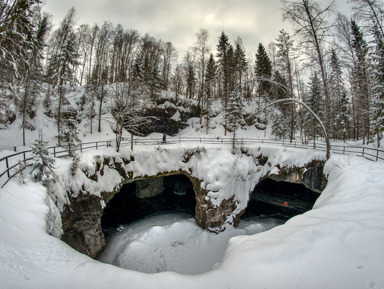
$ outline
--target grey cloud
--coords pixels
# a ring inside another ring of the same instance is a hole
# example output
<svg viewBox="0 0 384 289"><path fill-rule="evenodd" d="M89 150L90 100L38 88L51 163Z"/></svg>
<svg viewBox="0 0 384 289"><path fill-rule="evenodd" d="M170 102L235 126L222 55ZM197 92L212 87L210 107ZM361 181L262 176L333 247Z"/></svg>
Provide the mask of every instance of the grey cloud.
<svg viewBox="0 0 384 289"><path fill-rule="evenodd" d="M201 27L209 30L211 48L215 52L218 38L221 31L225 31L233 42L239 35L242 39L245 47L252 55L255 55L259 41L266 45L277 37L279 30L287 26L281 19L280 0L190 0L116 0L112 1L102 0L84 0L80 1L72 0L48 0L46 10L54 15L55 23L59 23L70 7L75 6L79 24L84 23L92 24L97 23L101 24L105 21L109 21L115 24L121 24L128 29L136 29L142 34L148 33L157 38L172 42L181 55L194 43L196 33Z"/></svg>

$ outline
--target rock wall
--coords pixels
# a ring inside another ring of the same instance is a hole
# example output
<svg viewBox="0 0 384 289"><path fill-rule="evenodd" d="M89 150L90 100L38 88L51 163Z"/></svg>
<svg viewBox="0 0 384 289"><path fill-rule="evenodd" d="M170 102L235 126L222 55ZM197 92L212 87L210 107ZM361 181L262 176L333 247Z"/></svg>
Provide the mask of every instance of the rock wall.
<svg viewBox="0 0 384 289"><path fill-rule="evenodd" d="M62 212L62 225L63 231L62 240L77 250L92 257L96 257L105 245L105 239L101 226L101 216L106 205L126 182L138 181L139 193L146 197L157 194L162 186L163 176L178 174L185 174L192 182L196 198L195 218L197 225L204 229L216 232L223 231L225 224L237 226L240 217L245 210L247 204L240 204L236 196L237 192L232 192L232 196L222 199L219 204L215 203L210 196L212 192L208 190L205 181L198 179L192 168L168 171L146 176L133 177L133 173L126 169L127 164L134 161L132 157L128 159L120 156L104 158L96 158L95 170L91 175L87 170L84 174L88 180L96 181L103 177L104 173L113 171L119 175L121 180L113 189L104 189L99 196L93 195L87 190L87 186L83 185L78 191L70 191L70 201L64 208ZM318 192L322 191L327 183L323 172L324 161L313 161L302 167L289 166L289 167L271 166L267 156L259 155L255 157L247 155L254 163L259 173L264 175L259 180L268 177L277 181L284 181L298 183L302 183L309 188ZM198 149L198 153L189 152L182 162L188 163L196 154L200 157L205 152ZM254 190L249 188L248 195ZM247 182L245 176L242 182Z"/></svg>
<svg viewBox="0 0 384 289"><path fill-rule="evenodd" d="M284 167L276 166L279 170L279 174L269 174L264 177L266 178L270 178L276 181L284 181L294 183L298 183L302 184L313 191L320 193L323 191L327 183L326 177L323 173L324 165L325 163L322 161L313 161L303 167Z"/></svg>

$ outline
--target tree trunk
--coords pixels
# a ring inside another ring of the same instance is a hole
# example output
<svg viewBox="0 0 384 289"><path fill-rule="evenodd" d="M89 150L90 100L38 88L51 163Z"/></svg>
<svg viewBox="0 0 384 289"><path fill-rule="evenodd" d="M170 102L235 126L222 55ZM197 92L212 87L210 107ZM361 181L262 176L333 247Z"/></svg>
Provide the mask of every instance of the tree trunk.
<svg viewBox="0 0 384 289"><path fill-rule="evenodd" d="M131 133L131 151L133 151L134 143L134 136L132 131Z"/></svg>
<svg viewBox="0 0 384 289"><path fill-rule="evenodd" d="M236 130L234 127L233 136L233 140L232 147L234 150L235 146L235 140L236 136L235 132L236 134Z"/></svg>
<svg viewBox="0 0 384 289"><path fill-rule="evenodd" d="M59 97L58 114L58 143L59 147L61 143L60 139L61 127L62 116L61 113L62 108L63 96L63 81L61 78L59 86Z"/></svg>
<svg viewBox="0 0 384 289"><path fill-rule="evenodd" d="M103 83L102 87L100 99L99 108L98 125L98 132L101 132L101 118L102 110L102 106L104 95L104 85Z"/></svg>

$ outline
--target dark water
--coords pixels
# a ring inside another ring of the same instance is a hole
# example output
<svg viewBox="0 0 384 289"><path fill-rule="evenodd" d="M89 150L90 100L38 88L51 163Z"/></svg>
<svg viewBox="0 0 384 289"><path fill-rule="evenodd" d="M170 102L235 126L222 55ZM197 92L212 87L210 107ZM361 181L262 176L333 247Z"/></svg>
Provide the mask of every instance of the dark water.
<svg viewBox="0 0 384 289"><path fill-rule="evenodd" d="M252 219L255 217L270 217L283 220L287 220L299 214L301 214L311 209L320 194L312 191L301 184L297 184L286 182L278 182L267 178L259 183L258 183L253 192L250 199L245 212L241 217L242 220ZM265 196L261 202L259 196Z"/></svg>
<svg viewBox="0 0 384 289"><path fill-rule="evenodd" d="M195 214L196 201L192 183L185 175L175 175L164 177L163 192L153 197L143 198L138 197L137 193L136 182L131 183L124 185L119 193L115 195L113 199L108 203L101 220L101 224L106 235L115 232L118 227L122 225L126 225L138 220L162 214L176 212L182 213L193 218Z"/></svg>
<svg viewBox="0 0 384 289"><path fill-rule="evenodd" d="M117 231L119 227L124 226L136 221L159 215L163 215L169 213L182 213L188 217L194 218L196 205L195 194L193 190L193 185L187 177L183 175L164 176L163 183L163 192L153 197L143 198L139 197L137 191L137 183L135 182L124 185L121 190L107 205L104 211L101 222L105 236L107 236ZM265 179L256 186L252 194L245 213L240 217L244 221L267 218L272 218L284 222L296 215L301 214L311 209L319 194L307 189L304 185L285 182L277 182L270 179ZM265 196L262 202L260 196ZM284 206L285 201L288 205Z"/></svg>

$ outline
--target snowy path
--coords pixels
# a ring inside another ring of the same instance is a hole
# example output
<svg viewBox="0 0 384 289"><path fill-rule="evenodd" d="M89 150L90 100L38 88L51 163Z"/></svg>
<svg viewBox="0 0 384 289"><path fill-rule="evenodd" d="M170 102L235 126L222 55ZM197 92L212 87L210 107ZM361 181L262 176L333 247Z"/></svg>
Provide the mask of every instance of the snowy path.
<svg viewBox="0 0 384 289"><path fill-rule="evenodd" d="M162 288L166 289L179 288L285 288L305 289L314 288L341 289L384 288L384 164L367 161L361 158L345 156L332 156L325 169L329 176L328 185L316 203L313 210L293 218L284 225L276 227L269 231L251 236L234 237L230 241L224 259L213 271L198 276L188 276L169 272L150 275L122 269L95 261L75 251L59 240L47 234L45 221L48 208L45 202L46 190L38 184L20 185L12 181L0 192L0 288L57 288Z"/></svg>

